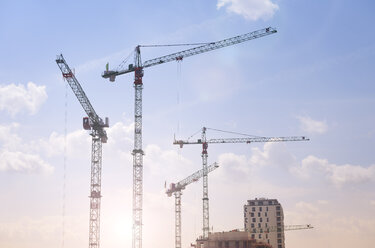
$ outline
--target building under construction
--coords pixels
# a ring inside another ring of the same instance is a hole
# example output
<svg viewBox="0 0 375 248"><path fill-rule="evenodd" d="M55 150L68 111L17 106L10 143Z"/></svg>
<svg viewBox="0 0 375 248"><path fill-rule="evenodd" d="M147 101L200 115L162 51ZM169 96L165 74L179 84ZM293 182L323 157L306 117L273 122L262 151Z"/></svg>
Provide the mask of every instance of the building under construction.
<svg viewBox="0 0 375 248"><path fill-rule="evenodd" d="M196 248L272 248L271 245L257 240L251 237L251 232L234 230L227 232L217 232L208 234L208 240L202 237L196 240L196 245L192 245Z"/></svg>
<svg viewBox="0 0 375 248"><path fill-rule="evenodd" d="M277 199L255 198L255 200L248 200L246 205L244 205L244 226L245 230L251 232L251 237L257 240L261 240L267 243L272 245L273 248L285 248L284 223L284 218L283 209L281 205Z"/></svg>

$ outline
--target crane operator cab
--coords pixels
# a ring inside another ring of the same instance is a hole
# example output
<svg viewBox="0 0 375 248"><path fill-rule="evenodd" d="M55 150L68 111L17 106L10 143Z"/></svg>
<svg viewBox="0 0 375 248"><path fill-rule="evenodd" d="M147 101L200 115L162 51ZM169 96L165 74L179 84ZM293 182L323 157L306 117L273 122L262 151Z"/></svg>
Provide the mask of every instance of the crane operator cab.
<svg viewBox="0 0 375 248"><path fill-rule="evenodd" d="M83 120L83 128L86 130L91 130L90 120L89 117L84 117Z"/></svg>

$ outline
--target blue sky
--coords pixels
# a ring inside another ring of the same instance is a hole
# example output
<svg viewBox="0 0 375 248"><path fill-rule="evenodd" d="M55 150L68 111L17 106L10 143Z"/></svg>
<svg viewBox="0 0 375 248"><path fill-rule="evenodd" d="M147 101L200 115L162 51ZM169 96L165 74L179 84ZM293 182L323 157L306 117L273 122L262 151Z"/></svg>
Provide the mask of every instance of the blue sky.
<svg viewBox="0 0 375 248"><path fill-rule="evenodd" d="M144 171L144 245L172 246L174 242L174 200L164 194L164 182L176 182L201 168L200 147L190 146L180 149L172 145L173 137L186 138L204 126L262 136L284 136L307 135L312 141L275 144L253 144L213 145L209 147L209 163L218 161L221 167L210 175L209 186L211 224L216 232L243 227L242 208L248 199L259 197L276 198L283 204L286 224L313 224L316 228L310 231L286 233L287 247L336 247L369 246L374 243L375 223L375 160L372 149L375 144L374 77L375 34L372 29L374 3L370 1L327 0L323 1L248 0L164 1L1 1L0 9L0 196L0 246L10 248L59 246L61 242L64 128L64 115L67 110L68 153L66 190L67 222L66 246L87 245L90 150L90 136L82 128L81 123L84 112L70 89L66 87L54 58L62 52L100 116L110 118L109 141L103 148L102 246L131 246L131 234L132 151L134 94L131 75L119 76L114 84L100 77L106 63L115 68L139 44L165 44L214 41L271 26L277 28L277 34L188 58L178 64L174 62L145 69L144 81L143 122L145 156ZM201 182L188 187L183 196L183 247L187 247L201 232ZM142 48L142 59L146 60L183 49ZM222 137L220 133L210 132L206 135L210 138Z"/></svg>

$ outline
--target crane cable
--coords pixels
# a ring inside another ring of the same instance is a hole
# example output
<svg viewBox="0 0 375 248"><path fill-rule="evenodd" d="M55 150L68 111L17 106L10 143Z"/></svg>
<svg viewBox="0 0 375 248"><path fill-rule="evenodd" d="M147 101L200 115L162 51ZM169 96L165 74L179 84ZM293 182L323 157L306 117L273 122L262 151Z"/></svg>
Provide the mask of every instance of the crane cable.
<svg viewBox="0 0 375 248"><path fill-rule="evenodd" d="M242 133L240 133L231 131L227 131L218 129L210 128L206 127L206 129L220 132L234 134L245 136L249 137L262 138L266 138L262 136L251 135Z"/></svg>
<svg viewBox="0 0 375 248"><path fill-rule="evenodd" d="M120 63L116 69L116 71L118 71L122 70L127 62L130 58L131 57L134 55L134 50L132 50L132 52Z"/></svg>
<svg viewBox="0 0 375 248"><path fill-rule="evenodd" d="M66 209L66 179L67 159L67 121L68 117L67 113L68 105L68 84L66 81L65 88L65 103L64 124L64 141L63 162L63 177L62 198L62 240L61 247L64 248L65 246L65 229Z"/></svg>
<svg viewBox="0 0 375 248"><path fill-rule="evenodd" d="M147 45L138 45L141 47L164 47L181 46L191 46L206 45L211 43L213 42L205 42L203 43L189 43L173 44L163 44Z"/></svg>

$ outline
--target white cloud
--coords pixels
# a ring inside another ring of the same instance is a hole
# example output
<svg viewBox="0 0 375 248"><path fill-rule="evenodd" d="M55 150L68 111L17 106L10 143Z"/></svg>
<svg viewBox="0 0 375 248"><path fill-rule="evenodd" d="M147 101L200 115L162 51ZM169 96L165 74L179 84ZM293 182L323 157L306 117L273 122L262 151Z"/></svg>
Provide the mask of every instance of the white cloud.
<svg viewBox="0 0 375 248"><path fill-rule="evenodd" d="M319 177L321 174L329 181L337 187L340 187L346 184L357 183L361 183L369 181L375 179L375 165L366 168L358 165L352 165L348 164L342 165L338 165L329 163L327 159L321 159L311 155L302 160L302 165L291 168L291 172L299 177L307 179L312 177L312 175Z"/></svg>
<svg viewBox="0 0 375 248"><path fill-rule="evenodd" d="M39 109L41 105L45 102L47 98L46 87L37 85L32 82L29 82L26 87L20 84L18 85L13 84L5 85L0 85L0 110L5 110L13 116L21 112L26 111L30 114L35 114Z"/></svg>
<svg viewBox="0 0 375 248"><path fill-rule="evenodd" d="M34 147L29 143L23 141L16 132L20 125L17 123L13 123L6 126L0 126L0 142L1 146L0 153L0 172L10 172L28 174L40 173L44 174L48 174L53 172L53 167L50 165L31 149L29 148Z"/></svg>
<svg viewBox="0 0 375 248"><path fill-rule="evenodd" d="M296 204L297 209L301 209L308 212L312 213L316 213L320 210L317 207L310 203L305 202L301 201Z"/></svg>
<svg viewBox="0 0 375 248"><path fill-rule="evenodd" d="M48 216L38 217L32 216L34 217L18 217L9 221L5 220L0 222L0 238L2 247L8 247L17 248L26 246L32 248L48 247L53 246L60 242L62 234L62 216ZM81 246L85 244L86 236L80 235L88 229L85 224L87 219L86 215L80 216L74 215L76 216L65 216L65 240L66 244L74 243L74 246Z"/></svg>
<svg viewBox="0 0 375 248"><path fill-rule="evenodd" d="M321 180L328 182L338 188L340 188L345 185L354 184L359 184L375 180L375 165L365 167L358 165L345 164L343 165L338 165L331 163L326 159L322 159L315 156L310 155L300 161L300 162L287 150L285 145L274 143L266 143L263 147L263 149L257 148L252 148L252 155L248 157L244 155L239 155L231 153L225 153L220 155L218 160L219 164L227 177L231 180L237 180L239 183L243 178L247 178L250 174L262 169L272 168L274 170L275 168L284 169L298 178L305 180L309 180L316 183L321 183Z"/></svg>
<svg viewBox="0 0 375 248"><path fill-rule="evenodd" d="M28 174L39 173L46 173L48 174L53 172L53 167L51 166L41 158L37 155L18 152L4 151L0 151L0 171L8 172L12 172Z"/></svg>
<svg viewBox="0 0 375 248"><path fill-rule="evenodd" d="M327 132L328 128L326 121L320 121L314 120L311 118L307 116L299 116L296 118L300 121L301 127L302 130L309 133L315 133L322 134L326 132Z"/></svg>
<svg viewBox="0 0 375 248"><path fill-rule="evenodd" d="M225 7L227 12L237 14L243 16L245 19L255 21L259 19L267 20L273 17L274 13L279 9L279 6L270 0L218 0L217 5L218 9Z"/></svg>

